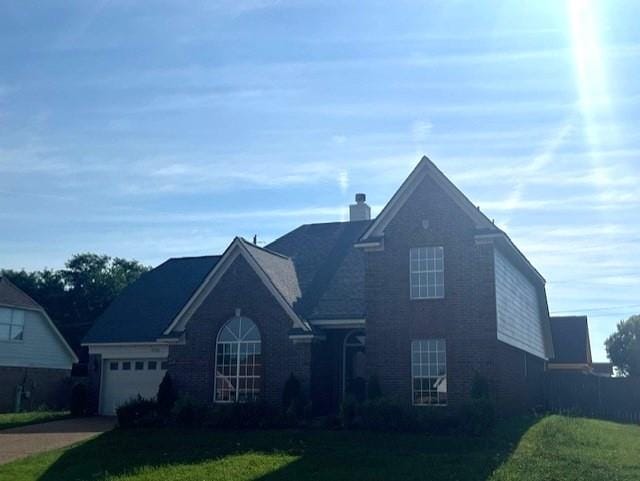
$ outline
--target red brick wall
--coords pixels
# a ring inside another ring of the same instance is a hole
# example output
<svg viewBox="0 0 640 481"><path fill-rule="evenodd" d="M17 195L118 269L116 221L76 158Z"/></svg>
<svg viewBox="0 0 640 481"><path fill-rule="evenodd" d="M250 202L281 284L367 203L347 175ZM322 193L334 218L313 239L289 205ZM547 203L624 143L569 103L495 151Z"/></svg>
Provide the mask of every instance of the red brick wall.
<svg viewBox="0 0 640 481"><path fill-rule="evenodd" d="M15 408L16 387L22 383L30 394L29 398L23 398L22 405L22 410L34 410L44 405L52 409L62 409L68 407L70 392L70 370L58 369L11 367L0 367L0 412L12 412Z"/></svg>
<svg viewBox="0 0 640 481"><path fill-rule="evenodd" d="M502 342L497 342L496 363L497 371L496 376L497 382L495 394L503 415L508 415L521 413L535 407L541 407L545 404L544 393L545 362L539 358Z"/></svg>
<svg viewBox="0 0 640 481"><path fill-rule="evenodd" d="M188 394L203 402L212 402L214 394L215 347L217 335L220 329L230 318L234 317L236 308L241 308L241 315L249 318L255 322L260 331L262 343L263 381L264 400L271 404L277 405L281 403L284 384L290 373L294 373L303 384L304 388L308 391L311 374L311 344L305 343L295 344L287 337L292 326L292 321L251 268L242 257L238 257L203 303L193 315L186 328L186 343L182 345L172 345L169 352L168 369L180 392Z"/></svg>
<svg viewBox="0 0 640 481"><path fill-rule="evenodd" d="M411 363L410 348L412 339L445 338L447 345L447 367L449 406L455 406L468 399L474 372L478 371L495 384L496 378L495 364L497 347L493 259L492 246L477 246L474 239L475 227L462 210L428 177L414 192L385 230L384 251L368 252L366 287L367 311L367 362L370 373L378 373L384 394L398 397L411 404ZM411 300L409 289L409 248L429 245L444 246L445 278L445 298L432 300ZM423 227L423 220L429 220L428 230Z"/></svg>

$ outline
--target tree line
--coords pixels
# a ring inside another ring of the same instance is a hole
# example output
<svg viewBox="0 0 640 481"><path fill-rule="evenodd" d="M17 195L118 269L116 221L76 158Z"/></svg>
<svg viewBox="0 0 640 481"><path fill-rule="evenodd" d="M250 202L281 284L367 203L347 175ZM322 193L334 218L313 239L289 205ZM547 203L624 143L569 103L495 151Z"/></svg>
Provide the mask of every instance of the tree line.
<svg viewBox="0 0 640 481"><path fill-rule="evenodd" d="M65 267L61 269L46 269L33 271L5 269L0 271L0 275L5 277L30 296L43 307L74 350L84 358L80 342L94 322L124 288L150 269L136 260L131 260L92 253L75 254L65 262Z"/></svg>

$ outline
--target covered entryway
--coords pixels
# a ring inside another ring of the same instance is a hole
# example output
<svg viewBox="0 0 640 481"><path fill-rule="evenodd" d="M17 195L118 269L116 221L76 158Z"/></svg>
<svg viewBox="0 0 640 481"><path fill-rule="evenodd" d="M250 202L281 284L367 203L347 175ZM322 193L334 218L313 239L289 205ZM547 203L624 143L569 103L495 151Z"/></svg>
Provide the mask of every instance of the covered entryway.
<svg viewBox="0 0 640 481"><path fill-rule="evenodd" d="M103 361L100 404L100 415L114 415L118 406L139 395L146 398L152 398L156 396L159 386L166 372L166 360L158 358L159 359L108 359Z"/></svg>
<svg viewBox="0 0 640 481"><path fill-rule="evenodd" d="M365 344L366 338L364 330L359 329L349 332L345 337L344 342L342 366L342 378L343 384L342 389L345 396L349 395L361 402L365 400L366 396L366 371Z"/></svg>

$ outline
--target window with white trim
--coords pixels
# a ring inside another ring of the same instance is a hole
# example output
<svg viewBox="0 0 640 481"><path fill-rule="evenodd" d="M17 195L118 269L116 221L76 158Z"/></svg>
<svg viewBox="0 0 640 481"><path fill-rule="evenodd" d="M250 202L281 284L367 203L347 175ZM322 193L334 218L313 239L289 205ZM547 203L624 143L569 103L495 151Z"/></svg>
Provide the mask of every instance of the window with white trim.
<svg viewBox="0 0 640 481"><path fill-rule="evenodd" d="M412 368L412 401L414 405L426 405L441 406L447 404L446 350L446 343L444 339L429 339L425 340L413 340L411 344Z"/></svg>
<svg viewBox="0 0 640 481"><path fill-rule="evenodd" d="M416 247L410 249L410 295L411 299L433 299L444 298L444 248L440 246Z"/></svg>
<svg viewBox="0 0 640 481"><path fill-rule="evenodd" d="M22 310L0 307L0 341L23 341L24 330L25 312Z"/></svg>
<svg viewBox="0 0 640 481"><path fill-rule="evenodd" d="M215 391L215 402L239 402L256 401L260 398L262 365L261 354L261 337L258 329L254 322L244 317L234 317L223 326L218 335L216 346Z"/></svg>

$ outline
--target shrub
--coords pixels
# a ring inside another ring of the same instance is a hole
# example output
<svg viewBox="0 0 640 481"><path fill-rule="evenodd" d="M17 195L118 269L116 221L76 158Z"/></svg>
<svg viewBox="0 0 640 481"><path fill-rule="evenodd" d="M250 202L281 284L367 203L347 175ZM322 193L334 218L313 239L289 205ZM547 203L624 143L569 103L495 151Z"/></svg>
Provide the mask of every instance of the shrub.
<svg viewBox="0 0 640 481"><path fill-rule="evenodd" d="M118 407L116 410L119 426L123 428L141 427L156 426L159 421L158 406L156 401L151 399L146 399L139 396L136 398L131 399Z"/></svg>
<svg viewBox="0 0 640 481"><path fill-rule="evenodd" d="M422 407L420 408L414 408L414 413L416 410L417 424L421 430L430 434L448 434L452 432L458 424L458 420L457 417L450 414L446 411L438 407Z"/></svg>
<svg viewBox="0 0 640 481"><path fill-rule="evenodd" d="M341 426L341 421L339 417L335 415L330 415L325 418L323 425L325 429L335 430L340 428Z"/></svg>
<svg viewBox="0 0 640 481"><path fill-rule="evenodd" d="M300 383L296 376L292 372L284 384L282 402L283 410L285 413L288 411L292 404L298 404L302 396L302 388Z"/></svg>
<svg viewBox="0 0 640 481"><path fill-rule="evenodd" d="M405 409L400 405L392 400L385 398L376 398L378 399L369 400L362 404L360 409L361 413L362 426L367 429L379 431L389 431L398 430L409 427L408 417Z"/></svg>
<svg viewBox="0 0 640 481"><path fill-rule="evenodd" d="M206 427L221 429L250 429L276 427L281 426L285 424L274 410L264 403L256 402L251 403L245 403L223 404L216 405L209 409L204 423Z"/></svg>
<svg viewBox="0 0 640 481"><path fill-rule="evenodd" d="M86 416L88 409L88 405L87 401L88 397L88 392L87 387L83 384L77 384L73 386L71 392L70 407L70 411L73 416Z"/></svg>
<svg viewBox="0 0 640 481"><path fill-rule="evenodd" d="M477 436L485 434L493 428L496 420L495 405L490 399L475 399L461 406L458 418L459 424L459 428L462 433Z"/></svg>
<svg viewBox="0 0 640 481"><path fill-rule="evenodd" d="M171 414L176 423L183 426L190 427L199 426L203 424L208 414L208 410L207 406L195 400L189 396L185 395L177 399L173 404Z"/></svg>
<svg viewBox="0 0 640 481"><path fill-rule="evenodd" d="M178 398L178 396L170 374L167 372L159 386L156 399L157 399L158 409L160 416L166 419L172 412L172 410Z"/></svg>
<svg viewBox="0 0 640 481"><path fill-rule="evenodd" d="M368 400L374 400L378 399L382 397L382 392L378 376L375 374L371 375L367 384L367 396Z"/></svg>
<svg viewBox="0 0 640 481"><path fill-rule="evenodd" d="M283 389L283 405L284 423L289 426L296 426L306 415L305 409L308 403L304 395L300 382L292 372L287 380Z"/></svg>

